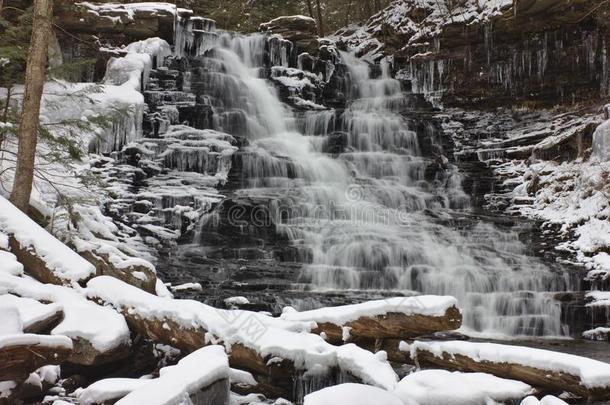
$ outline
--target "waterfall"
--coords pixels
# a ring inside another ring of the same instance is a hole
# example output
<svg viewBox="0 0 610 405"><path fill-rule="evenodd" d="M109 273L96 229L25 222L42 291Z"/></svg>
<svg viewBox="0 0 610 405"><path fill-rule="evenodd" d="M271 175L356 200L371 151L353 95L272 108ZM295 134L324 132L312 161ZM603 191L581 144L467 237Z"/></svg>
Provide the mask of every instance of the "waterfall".
<svg viewBox="0 0 610 405"><path fill-rule="evenodd" d="M376 69L346 53L340 54L348 73L348 103L345 109L295 112L281 102L274 88L264 78L269 44L263 35L238 36L223 33L217 38L215 47L199 60L201 67L192 71L191 86L209 98L215 117L215 129L244 139L240 154L242 188L234 192L235 202L242 198L262 204L278 233L293 242L303 266L300 280L316 291L348 290L361 291L387 290L412 294L447 294L457 297L464 314L464 330L473 333L501 335L560 336L569 333L561 324L561 306L553 299L553 293L570 287L562 275L554 272L537 259L528 255L516 232L481 223L462 229L451 225L451 218L468 209L468 198L461 189L461 178L456 168L449 165L432 180L425 175L432 158L423 154L416 126L408 113L409 99L385 62ZM284 65L286 58L276 50L272 59Z"/></svg>

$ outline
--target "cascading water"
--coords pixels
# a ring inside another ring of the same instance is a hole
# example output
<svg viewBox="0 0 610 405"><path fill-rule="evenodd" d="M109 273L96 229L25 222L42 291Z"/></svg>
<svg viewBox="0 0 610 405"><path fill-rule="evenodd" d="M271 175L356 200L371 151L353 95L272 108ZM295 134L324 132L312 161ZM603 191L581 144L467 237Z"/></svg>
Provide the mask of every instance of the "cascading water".
<svg viewBox="0 0 610 405"><path fill-rule="evenodd" d="M267 39L263 35L241 36L222 34L210 52L198 60L200 66L192 70L190 87L200 96L205 95L214 111L214 129L229 133L244 140L239 154L242 188L233 192L232 199L247 198L263 205L277 232L286 238L298 249L297 259L303 263L300 281L317 291L340 290L365 291L392 290L417 293L454 295L459 300L464 316L464 329L470 332L507 335L556 336L568 334L561 322L561 307L553 298L553 292L569 289L569 281L527 254L516 234L482 222L465 229L450 225L452 217L468 208L468 198L461 189L461 180L456 168L449 164L432 180L425 174L431 159L422 154L418 134L408 112L410 95L403 92L400 82L391 78L388 64L382 63L374 76L369 65L344 52L341 57L348 70L348 106L343 110L327 110L296 113L281 102L275 90L263 77ZM221 214L215 211L206 222L205 227L212 227L210 218Z"/></svg>

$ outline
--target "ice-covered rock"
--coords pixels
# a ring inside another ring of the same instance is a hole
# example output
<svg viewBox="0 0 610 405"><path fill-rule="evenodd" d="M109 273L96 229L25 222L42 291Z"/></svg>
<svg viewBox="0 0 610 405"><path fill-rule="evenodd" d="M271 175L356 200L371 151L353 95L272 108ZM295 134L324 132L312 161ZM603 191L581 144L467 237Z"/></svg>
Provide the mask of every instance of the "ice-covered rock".
<svg viewBox="0 0 610 405"><path fill-rule="evenodd" d="M598 126L593 135L593 155L602 161L606 161L610 160L610 120L606 120L605 122Z"/></svg>

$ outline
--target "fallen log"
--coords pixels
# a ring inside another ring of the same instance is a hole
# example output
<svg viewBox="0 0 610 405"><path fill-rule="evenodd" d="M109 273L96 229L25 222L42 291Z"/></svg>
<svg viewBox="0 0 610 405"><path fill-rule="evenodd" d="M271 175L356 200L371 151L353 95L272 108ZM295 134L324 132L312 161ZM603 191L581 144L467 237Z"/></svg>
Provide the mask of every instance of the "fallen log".
<svg viewBox="0 0 610 405"><path fill-rule="evenodd" d="M392 338L397 339L407 339L442 331L455 330L461 326L462 316L456 305L456 299L448 296L419 296L415 297L397 297L357 304L299 312L292 310L284 311L281 318L287 320L305 322L316 322L317 326L312 332L318 334L323 334L328 342L336 344L352 340L356 342L361 338L376 339Z"/></svg>
<svg viewBox="0 0 610 405"><path fill-rule="evenodd" d="M23 381L28 377L30 373L43 366L51 364L59 364L65 361L71 352L73 347L72 342L68 337L62 336L52 336L29 334L0 335L0 381Z"/></svg>
<svg viewBox="0 0 610 405"><path fill-rule="evenodd" d="M49 304L44 304L32 299L20 297L10 294L0 295L0 308L13 308L17 311L22 324L21 330L23 333L36 334L44 334L52 329L60 322L63 317L63 310L61 305L53 303Z"/></svg>
<svg viewBox="0 0 610 405"><path fill-rule="evenodd" d="M113 306L124 315L132 330L156 342L168 344L189 352L206 345L222 343L227 347L231 366L252 372L262 386L269 385L284 397L295 398L294 389L297 377L308 371L316 371L317 377L321 371L332 374L339 370L351 375L357 380L391 390L397 381L397 376L384 358L351 344L338 347L330 344L317 335L308 332L316 325L311 322L299 322L284 320L253 312L237 310L220 310L196 301L165 299L145 292L111 277L102 276L90 280L87 285L87 295L98 302Z"/></svg>
<svg viewBox="0 0 610 405"><path fill-rule="evenodd" d="M5 292L33 300L59 304L63 309L64 316L56 326L50 331L51 335L57 335L66 336L72 339L73 345L68 361L76 364L88 366L105 364L126 357L129 353L131 343L129 329L124 318L111 308L106 308L88 300L80 293L72 288L49 284L43 284L33 279L14 276L0 273L0 291Z"/></svg>
<svg viewBox="0 0 610 405"><path fill-rule="evenodd" d="M229 403L229 368L227 356L222 346L208 346L194 352L180 360L177 365L161 368L159 378L146 380L140 379L114 378L97 381L77 394L80 405L94 405L112 403L123 405L137 404L158 405L164 405L178 403L188 397L191 403L195 405L225 405Z"/></svg>
<svg viewBox="0 0 610 405"><path fill-rule="evenodd" d="M566 391L588 399L610 398L610 364L574 355L533 348L487 343L477 343L457 341L437 342L423 342L417 341L408 346L410 356L418 366L432 366L450 370L470 372L480 372L492 374L498 377L522 381L535 387L547 389L559 392Z"/></svg>
<svg viewBox="0 0 610 405"><path fill-rule="evenodd" d="M20 263L24 265L26 272L42 282L63 285L70 285L74 283L84 282L95 274L96 270L94 266L38 225L29 217L4 198L0 196L0 231L9 236L9 245L11 250L15 255Z"/></svg>

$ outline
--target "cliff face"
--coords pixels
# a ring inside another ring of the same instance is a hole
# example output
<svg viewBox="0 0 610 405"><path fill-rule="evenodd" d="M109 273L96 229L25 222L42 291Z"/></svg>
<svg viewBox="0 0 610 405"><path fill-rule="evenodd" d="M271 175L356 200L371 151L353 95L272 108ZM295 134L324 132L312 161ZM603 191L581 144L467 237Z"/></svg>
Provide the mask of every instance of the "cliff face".
<svg viewBox="0 0 610 405"><path fill-rule="evenodd" d="M518 103L533 106L543 106L593 101L610 95L610 2L591 0L507 0L483 2L483 6L472 0L456 1L427 1L399 0L369 21L366 26L353 30L344 30L341 34L348 34L347 43L362 55L379 58L383 55L394 55L396 69L402 69L406 77L411 79L415 91L424 93L433 98L441 98L445 105L491 107Z"/></svg>

